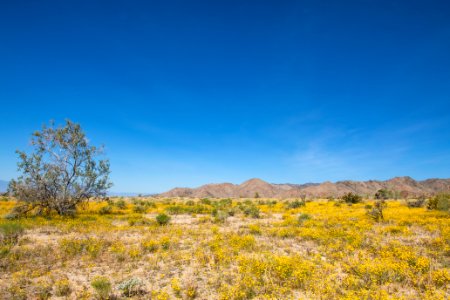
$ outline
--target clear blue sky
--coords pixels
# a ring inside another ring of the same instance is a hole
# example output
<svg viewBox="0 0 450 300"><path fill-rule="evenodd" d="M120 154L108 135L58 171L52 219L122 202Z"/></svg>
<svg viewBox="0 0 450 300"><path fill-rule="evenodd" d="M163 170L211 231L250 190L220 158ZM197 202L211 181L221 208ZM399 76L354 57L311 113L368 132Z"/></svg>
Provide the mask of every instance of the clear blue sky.
<svg viewBox="0 0 450 300"><path fill-rule="evenodd" d="M0 9L0 179L8 180L17 175L15 149L25 149L32 132L51 119L62 122L66 117L80 123L93 143L105 145L111 164L115 192L160 192L175 186L196 186L210 182L240 182L255 176L275 183L294 182L383 179L406 174L417 179L433 177L450 178L450 1L110 1L18 1L1 1Z"/></svg>

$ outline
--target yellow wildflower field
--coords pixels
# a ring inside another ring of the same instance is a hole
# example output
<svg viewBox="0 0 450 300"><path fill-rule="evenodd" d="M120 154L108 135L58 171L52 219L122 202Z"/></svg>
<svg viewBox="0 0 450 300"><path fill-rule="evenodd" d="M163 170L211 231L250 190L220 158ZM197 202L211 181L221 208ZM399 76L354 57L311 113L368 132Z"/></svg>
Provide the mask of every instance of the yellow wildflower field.
<svg viewBox="0 0 450 300"><path fill-rule="evenodd" d="M288 204L294 200L272 199L183 199L137 198L131 199L113 198L106 202L91 202L79 208L76 217L38 216L12 220L1 218L0 225L3 230L0 252L0 299L448 299L450 295L450 214L440 211L430 211L425 208L409 208L402 200L388 200L383 222L376 222L366 214L373 200L351 205L335 201L315 200L297 207ZM6 216L15 204L13 200L3 199L0 203L0 215Z"/></svg>

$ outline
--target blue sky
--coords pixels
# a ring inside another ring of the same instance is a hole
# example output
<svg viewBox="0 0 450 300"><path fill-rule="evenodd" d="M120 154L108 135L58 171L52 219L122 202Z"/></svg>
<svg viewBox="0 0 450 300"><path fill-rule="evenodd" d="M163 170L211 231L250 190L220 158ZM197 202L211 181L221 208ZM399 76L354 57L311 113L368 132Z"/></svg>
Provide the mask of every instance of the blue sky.
<svg viewBox="0 0 450 300"><path fill-rule="evenodd" d="M434 177L449 178L450 170L450 1L91 1L2 1L0 5L0 179L7 180L17 175L15 149L26 149L31 133L53 118L59 124L66 118L81 123L92 143L106 145L106 155L110 160L115 192L160 192L175 186L196 186L210 182L239 182L255 177L278 183L287 182L296 183L324 181L382 179L403 175L419 179Z"/></svg>

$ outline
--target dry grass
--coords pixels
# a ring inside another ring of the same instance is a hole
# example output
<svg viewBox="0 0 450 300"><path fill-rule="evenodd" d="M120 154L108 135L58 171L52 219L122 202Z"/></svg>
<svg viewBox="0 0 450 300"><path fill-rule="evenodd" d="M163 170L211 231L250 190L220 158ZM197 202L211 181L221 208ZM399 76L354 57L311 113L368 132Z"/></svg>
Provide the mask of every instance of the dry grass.
<svg viewBox="0 0 450 300"><path fill-rule="evenodd" d="M26 230L16 243L2 243L0 251L0 299L105 299L108 292L110 299L132 298L139 299L377 299L444 299L450 297L450 218L448 213L408 207L401 201L388 201L384 222L376 223L366 216L366 206L369 202L348 206L325 201L308 202L305 207L290 209L283 200L263 199L248 201L237 199L230 201L190 199L147 199L138 202L127 199L125 208L121 205L112 205L112 210L103 210L106 214L98 213L107 203L90 203L85 210L80 210L76 218L36 217L18 220ZM172 214L170 225L159 226L154 219L156 215L164 212ZM5 215L14 205L14 201L2 201L0 205L0 214ZM102 278L96 290L91 283ZM12 221L0 220L0 225Z"/></svg>

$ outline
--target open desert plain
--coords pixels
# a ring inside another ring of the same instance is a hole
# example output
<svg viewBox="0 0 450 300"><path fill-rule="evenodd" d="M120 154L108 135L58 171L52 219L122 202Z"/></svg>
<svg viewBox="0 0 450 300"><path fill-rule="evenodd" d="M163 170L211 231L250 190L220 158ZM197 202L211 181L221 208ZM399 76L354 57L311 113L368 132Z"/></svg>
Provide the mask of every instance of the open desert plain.
<svg viewBox="0 0 450 300"><path fill-rule="evenodd" d="M0 299L285 299L445 299L449 297L450 231L450 219L448 211L429 210L425 207L412 207L416 200L387 200L383 213L384 220L376 220L368 214L377 200L363 200L359 203L347 203L339 199L317 199L313 200L262 198L170 198L135 197L131 198L110 198L106 201L85 203L75 217L31 217L17 221L1 220L2 244L0 255ZM0 214L7 215L16 203L5 196L0 202Z"/></svg>
<svg viewBox="0 0 450 300"><path fill-rule="evenodd" d="M450 0L130 0L0 0L0 300L426 300L450 300Z"/></svg>

